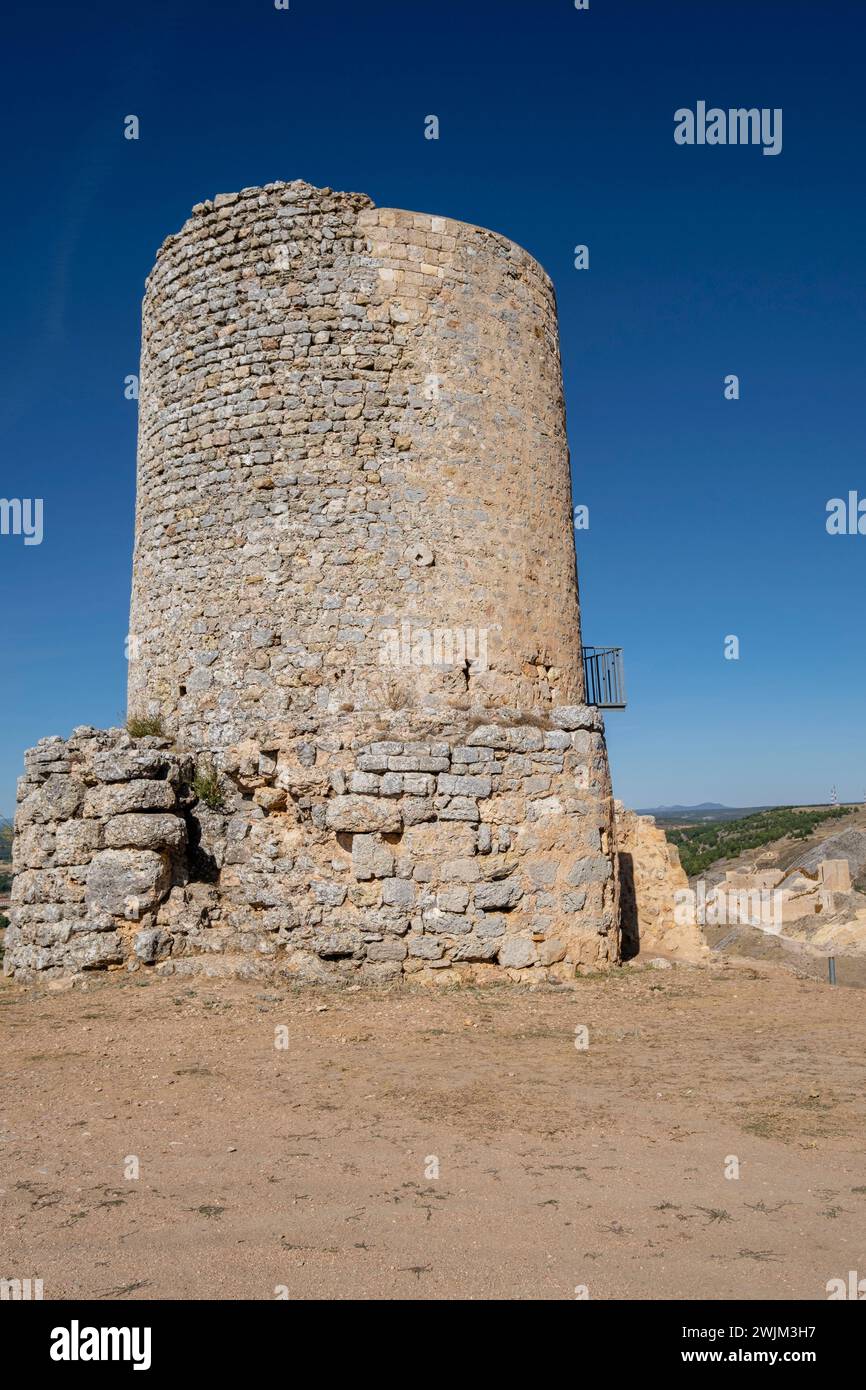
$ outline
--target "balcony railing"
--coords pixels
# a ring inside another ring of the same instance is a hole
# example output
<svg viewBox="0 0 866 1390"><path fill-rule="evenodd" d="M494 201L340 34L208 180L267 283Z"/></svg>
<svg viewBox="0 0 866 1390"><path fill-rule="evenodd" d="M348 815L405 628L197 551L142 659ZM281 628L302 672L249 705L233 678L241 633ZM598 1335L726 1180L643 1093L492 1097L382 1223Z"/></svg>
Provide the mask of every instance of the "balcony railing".
<svg viewBox="0 0 866 1390"><path fill-rule="evenodd" d="M610 648L582 647L586 694L586 703L600 708L621 709L626 707L622 653L622 648Z"/></svg>

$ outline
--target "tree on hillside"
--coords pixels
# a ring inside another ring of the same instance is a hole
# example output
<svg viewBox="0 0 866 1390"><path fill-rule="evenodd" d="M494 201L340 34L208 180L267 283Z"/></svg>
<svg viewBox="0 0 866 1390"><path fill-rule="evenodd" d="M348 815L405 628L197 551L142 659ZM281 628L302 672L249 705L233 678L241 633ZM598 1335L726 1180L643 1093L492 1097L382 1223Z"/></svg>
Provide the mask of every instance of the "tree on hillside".
<svg viewBox="0 0 866 1390"><path fill-rule="evenodd" d="M689 878L703 872L721 859L733 859L745 852L786 837L796 840L806 840L818 825L850 815L849 807L837 807L798 811L788 807L772 808L746 817L723 822L708 822L700 825L667 832L668 838L678 849L682 865Z"/></svg>

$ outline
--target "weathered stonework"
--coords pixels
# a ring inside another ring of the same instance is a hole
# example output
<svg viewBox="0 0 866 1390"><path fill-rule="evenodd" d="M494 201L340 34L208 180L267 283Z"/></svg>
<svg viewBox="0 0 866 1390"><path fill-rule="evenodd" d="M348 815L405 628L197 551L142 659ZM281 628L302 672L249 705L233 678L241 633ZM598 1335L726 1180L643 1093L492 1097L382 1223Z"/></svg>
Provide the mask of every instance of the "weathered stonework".
<svg viewBox="0 0 866 1390"><path fill-rule="evenodd" d="M532 710L582 699L581 642L555 297L550 280L529 254L499 235L438 217L374 208L368 198L292 183L227 195L205 205L161 249L144 300L136 532L131 620L130 710L162 717L184 746L227 746L276 721L355 709L376 712L394 702L436 709L460 700ZM405 622L423 631L486 633L487 661L382 666L383 644Z"/></svg>
<svg viewBox="0 0 866 1390"><path fill-rule="evenodd" d="M28 754L16 821L16 874L5 968L24 980L102 968L285 974L315 981L367 978L564 980L619 959L619 913L611 791L601 717L585 704L568 464L554 291L541 267L504 237L437 217L374 208L367 198L294 184L274 184L207 202L161 250L145 294L129 691L130 716L160 719L166 737L134 740L124 731L77 730L70 740L46 739Z"/></svg>
<svg viewBox="0 0 866 1390"><path fill-rule="evenodd" d="M193 765L165 749L166 740L148 739L136 744L124 730L99 731L82 726L67 740L46 738L25 755L26 774L19 782L13 853L14 880L5 958L6 971L22 979L109 968L138 960L151 962L171 948L168 942L159 950L154 944L157 913L176 883L186 882L188 842L185 814L190 799L186 787Z"/></svg>
<svg viewBox="0 0 866 1390"><path fill-rule="evenodd" d="M46 739L28 753L16 820L12 921L7 940L7 968L22 980L94 969L152 965L161 973L283 973L316 981L420 975L423 979L474 978L498 969L513 978L563 979L616 960L618 938L617 889L611 864L611 801L600 716L584 706L567 710L568 729L513 722L442 721L421 739L416 721L393 715L366 732L343 717L330 730L304 730L276 749L264 751L248 741L223 753L219 807L209 810L195 794L196 760L157 738L134 740L123 730L77 729L69 740Z"/></svg>
<svg viewBox="0 0 866 1390"><path fill-rule="evenodd" d="M636 814L617 801L614 805L615 832L620 888L623 956L627 959L639 953L661 952L680 960L699 962L707 959L708 949L701 927L694 921L678 920L676 894L689 888L689 881L682 867L676 847L670 843L652 816Z"/></svg>

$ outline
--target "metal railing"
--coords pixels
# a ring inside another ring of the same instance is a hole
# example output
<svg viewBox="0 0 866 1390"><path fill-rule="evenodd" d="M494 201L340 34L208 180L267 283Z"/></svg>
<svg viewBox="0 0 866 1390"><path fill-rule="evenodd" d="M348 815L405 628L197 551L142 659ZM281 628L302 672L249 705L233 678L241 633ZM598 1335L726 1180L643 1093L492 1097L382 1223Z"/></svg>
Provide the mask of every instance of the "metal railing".
<svg viewBox="0 0 866 1390"><path fill-rule="evenodd" d="M585 679L586 703L600 708L621 709L626 707L622 652L622 648L608 648L582 647Z"/></svg>

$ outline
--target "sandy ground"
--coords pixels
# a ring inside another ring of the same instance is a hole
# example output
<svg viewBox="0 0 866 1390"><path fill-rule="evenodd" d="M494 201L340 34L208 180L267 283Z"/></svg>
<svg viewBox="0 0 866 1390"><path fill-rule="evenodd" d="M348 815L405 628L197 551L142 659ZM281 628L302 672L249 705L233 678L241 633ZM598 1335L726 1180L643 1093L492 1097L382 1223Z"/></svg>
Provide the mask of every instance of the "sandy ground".
<svg viewBox="0 0 866 1390"><path fill-rule="evenodd" d="M839 947L813 947L805 942L783 936L776 936L756 928L726 925L721 927L706 926L704 932L707 942L715 949L722 945L721 956L746 958L756 966L772 963L785 965L789 970L822 983L828 982L828 956L832 950L836 964L837 985L851 988L866 989L866 954L858 947L858 954L839 954ZM785 931L797 929L799 924L786 925Z"/></svg>
<svg viewBox="0 0 866 1390"><path fill-rule="evenodd" d="M709 968L628 969L581 982L575 991L513 989L311 991L232 981L180 984L138 975L97 979L84 991L46 993L5 983L0 990L2 1116L0 1120L0 1275L44 1279L45 1297L272 1299L281 1288L293 1299L571 1299L580 1285L594 1298L826 1298L826 1280L866 1269L866 1159L863 1149L865 1023L860 992L798 979L776 965L714 962ZM588 1049L575 1048L575 1028L589 1031ZM739 1160L740 1178L724 1177L731 1155Z"/></svg>

